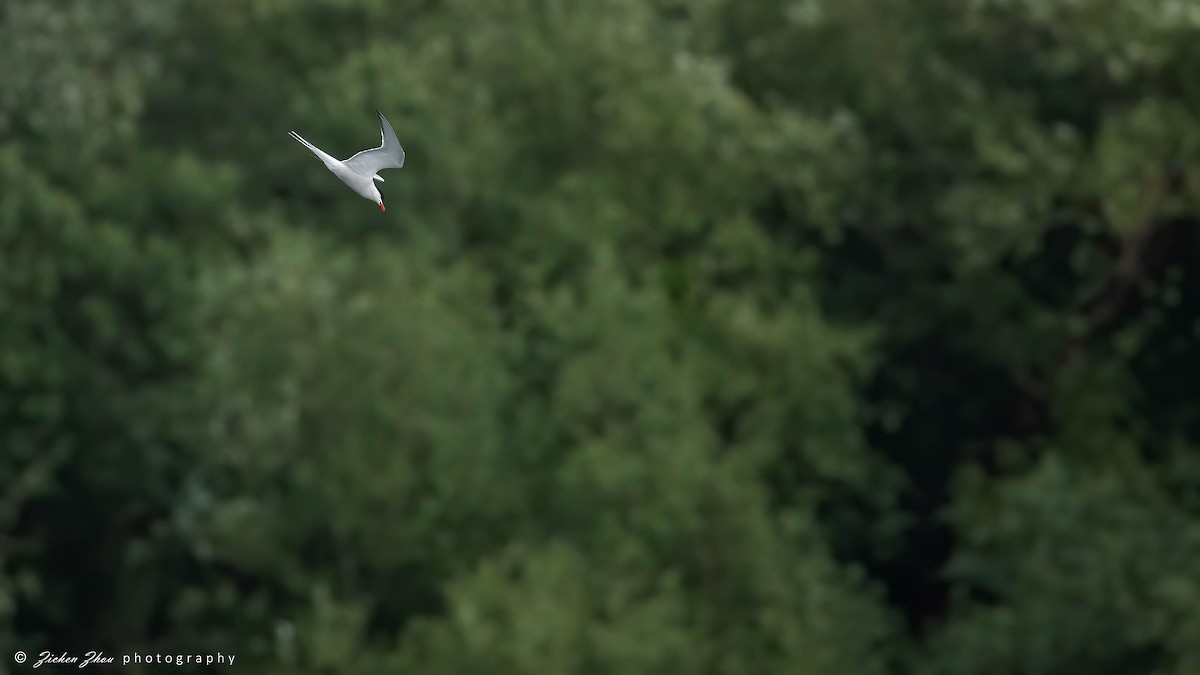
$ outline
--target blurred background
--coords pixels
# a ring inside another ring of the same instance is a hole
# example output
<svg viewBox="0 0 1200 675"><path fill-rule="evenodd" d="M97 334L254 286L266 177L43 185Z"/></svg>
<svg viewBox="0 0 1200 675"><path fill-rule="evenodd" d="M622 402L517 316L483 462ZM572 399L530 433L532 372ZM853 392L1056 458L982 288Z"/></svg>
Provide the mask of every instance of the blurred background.
<svg viewBox="0 0 1200 675"><path fill-rule="evenodd" d="M5 0L0 16L0 668L17 672L11 652L236 654L238 668L259 673L588 674L1197 674L1200 666L1200 4L1191 0L590 0ZM339 158L377 144L376 109L389 117L407 151L407 167L384 174L387 213L354 194L286 134L292 129Z"/></svg>

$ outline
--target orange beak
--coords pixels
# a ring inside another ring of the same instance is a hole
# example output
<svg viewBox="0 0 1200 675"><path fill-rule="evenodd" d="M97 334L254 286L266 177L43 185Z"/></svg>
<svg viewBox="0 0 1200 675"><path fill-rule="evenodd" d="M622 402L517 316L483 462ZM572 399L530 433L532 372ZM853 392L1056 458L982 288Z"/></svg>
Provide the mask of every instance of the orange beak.
<svg viewBox="0 0 1200 675"><path fill-rule="evenodd" d="M386 213L386 209L383 203L382 202L379 204L382 212Z"/></svg>

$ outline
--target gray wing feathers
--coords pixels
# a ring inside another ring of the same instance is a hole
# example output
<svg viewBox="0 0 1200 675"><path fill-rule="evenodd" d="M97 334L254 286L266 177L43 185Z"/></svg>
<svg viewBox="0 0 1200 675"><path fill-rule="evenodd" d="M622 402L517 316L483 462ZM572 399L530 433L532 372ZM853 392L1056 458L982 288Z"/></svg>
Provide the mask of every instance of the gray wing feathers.
<svg viewBox="0 0 1200 675"><path fill-rule="evenodd" d="M357 173L368 176L373 175L383 169L403 167L405 155L393 129L384 116L377 112L381 128L381 145L375 149L364 150L345 160L345 164Z"/></svg>

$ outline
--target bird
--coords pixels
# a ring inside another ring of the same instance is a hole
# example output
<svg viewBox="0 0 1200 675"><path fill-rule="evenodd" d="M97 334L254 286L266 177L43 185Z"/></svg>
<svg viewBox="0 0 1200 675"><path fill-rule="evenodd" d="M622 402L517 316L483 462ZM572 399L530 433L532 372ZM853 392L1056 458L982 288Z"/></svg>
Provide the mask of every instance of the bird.
<svg viewBox="0 0 1200 675"><path fill-rule="evenodd" d="M381 145L376 148L364 150L343 161L337 159L310 143L294 131L289 131L290 136L308 148L335 175L361 196L378 204L382 212L387 213L381 194L374 182L384 183L384 179L377 174L380 170L393 168L398 169L404 166L405 153L392 127L382 113L377 111L381 129Z"/></svg>

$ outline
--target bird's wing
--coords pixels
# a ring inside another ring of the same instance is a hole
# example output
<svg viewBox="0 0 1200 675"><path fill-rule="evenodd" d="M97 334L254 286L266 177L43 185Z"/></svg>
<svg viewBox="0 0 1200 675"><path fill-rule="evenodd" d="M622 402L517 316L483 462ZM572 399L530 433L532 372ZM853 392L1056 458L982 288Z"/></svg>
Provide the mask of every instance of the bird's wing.
<svg viewBox="0 0 1200 675"><path fill-rule="evenodd" d="M290 136L304 145L318 158L328 165L332 163L338 163L337 159L326 153L310 143L294 131L289 131Z"/></svg>
<svg viewBox="0 0 1200 675"><path fill-rule="evenodd" d="M381 127L381 145L373 149L363 150L343 162L357 173L367 176L371 176L383 169L403 167L405 154L391 126L381 113L377 113Z"/></svg>

